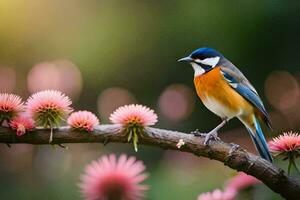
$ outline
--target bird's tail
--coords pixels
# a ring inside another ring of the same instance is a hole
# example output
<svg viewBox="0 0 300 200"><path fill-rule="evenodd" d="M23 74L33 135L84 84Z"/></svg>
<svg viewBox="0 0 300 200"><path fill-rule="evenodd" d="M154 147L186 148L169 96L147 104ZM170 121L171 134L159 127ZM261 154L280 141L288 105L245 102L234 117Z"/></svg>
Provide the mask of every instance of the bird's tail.
<svg viewBox="0 0 300 200"><path fill-rule="evenodd" d="M261 157L267 160L272 163L273 161L272 157L269 151L267 143L263 134L263 132L259 123L258 119L253 114L252 121L253 126L249 126L249 125L245 123L247 129L250 135L252 140L254 143L257 150Z"/></svg>

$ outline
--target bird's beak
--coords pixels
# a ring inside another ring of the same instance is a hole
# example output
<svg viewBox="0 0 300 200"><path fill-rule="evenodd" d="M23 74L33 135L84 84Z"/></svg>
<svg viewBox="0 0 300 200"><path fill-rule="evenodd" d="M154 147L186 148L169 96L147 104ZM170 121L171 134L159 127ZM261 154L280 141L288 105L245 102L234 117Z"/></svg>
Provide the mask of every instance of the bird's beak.
<svg viewBox="0 0 300 200"><path fill-rule="evenodd" d="M191 62L194 60L189 56L182 58L177 61L179 62Z"/></svg>

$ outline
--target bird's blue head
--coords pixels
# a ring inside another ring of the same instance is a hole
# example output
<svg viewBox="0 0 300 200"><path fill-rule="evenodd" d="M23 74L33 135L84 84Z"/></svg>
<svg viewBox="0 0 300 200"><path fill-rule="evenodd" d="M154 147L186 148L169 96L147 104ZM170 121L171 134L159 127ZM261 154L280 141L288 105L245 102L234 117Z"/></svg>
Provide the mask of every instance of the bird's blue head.
<svg viewBox="0 0 300 200"><path fill-rule="evenodd" d="M197 76L207 72L214 68L216 66L217 66L221 59L225 58L224 57L222 54L215 50L211 48L203 47L204 48L200 48L194 51L188 56L178 60L180 62L186 62L190 63L193 67L195 71L195 76Z"/></svg>

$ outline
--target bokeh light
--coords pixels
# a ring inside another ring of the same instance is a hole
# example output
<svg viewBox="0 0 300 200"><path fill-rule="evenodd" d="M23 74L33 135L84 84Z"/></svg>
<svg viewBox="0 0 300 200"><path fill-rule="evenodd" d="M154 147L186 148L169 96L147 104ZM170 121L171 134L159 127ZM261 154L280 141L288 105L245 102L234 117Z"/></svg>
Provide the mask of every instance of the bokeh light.
<svg viewBox="0 0 300 200"><path fill-rule="evenodd" d="M2 158L2 162L5 163L4 168L1 169L5 172L12 173L18 173L24 170L28 170L28 169L32 168L33 154L34 146L27 144L20 144L16 145L12 145L10 149L6 145L1 145L0 150L0 157ZM17 157L19 159L14 159Z"/></svg>
<svg viewBox="0 0 300 200"><path fill-rule="evenodd" d="M33 170L34 168L36 174L44 179L48 181L53 181L57 180L62 179L62 177L72 166L71 164L72 158L70 153L64 153L65 149L60 148L55 151L47 146L43 146L39 148L39 150L35 152L35 157L33 163ZM53 176L53 174L57 174L57 176Z"/></svg>
<svg viewBox="0 0 300 200"><path fill-rule="evenodd" d="M280 110L284 112L288 109L292 108L297 102L300 96L299 95L299 85L295 77L288 72L284 71L275 71L270 74L266 80L265 85L265 93L268 100L275 108Z"/></svg>
<svg viewBox="0 0 300 200"><path fill-rule="evenodd" d="M106 120L114 110L121 106L129 104L136 103L136 100L133 94L129 91L123 88L116 87L112 87L103 91L98 97L97 103L98 111L101 117L104 117Z"/></svg>
<svg viewBox="0 0 300 200"><path fill-rule="evenodd" d="M0 66L0 92L13 92L15 88L16 84L16 73L14 69L9 67L4 67Z"/></svg>
<svg viewBox="0 0 300 200"><path fill-rule="evenodd" d="M28 74L27 80L27 84L29 92L33 93L39 91L47 89L52 89L59 90L65 93L69 96L74 100L79 97L82 87L82 78L81 73L76 65L70 61L66 60L57 60L50 62L42 62L37 64L32 68Z"/></svg>
<svg viewBox="0 0 300 200"><path fill-rule="evenodd" d="M300 116L299 110L300 100L300 89L299 84L296 78L288 72L284 71L273 71L268 77L265 83L265 92L268 99L271 104L280 112L275 115L275 122L272 121L274 125L274 128L281 131L295 128L299 128Z"/></svg>
<svg viewBox="0 0 300 200"><path fill-rule="evenodd" d="M279 111L274 110L274 111L269 112L269 114L273 130L280 131L288 130L288 129L292 128L291 122L290 118L289 118L285 115Z"/></svg>
<svg viewBox="0 0 300 200"><path fill-rule="evenodd" d="M182 84L173 84L169 86L164 90L159 98L159 108L164 117L165 117L169 120L174 121L179 121L187 118L192 112L194 108L195 104L195 100L193 95L193 91L187 86Z"/></svg>

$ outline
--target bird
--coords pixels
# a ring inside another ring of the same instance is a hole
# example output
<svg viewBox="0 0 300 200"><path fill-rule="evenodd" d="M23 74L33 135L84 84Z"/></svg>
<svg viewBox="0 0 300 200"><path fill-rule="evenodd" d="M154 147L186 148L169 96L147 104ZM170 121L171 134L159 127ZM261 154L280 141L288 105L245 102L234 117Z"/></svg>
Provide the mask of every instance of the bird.
<svg viewBox="0 0 300 200"><path fill-rule="evenodd" d="M221 53L214 49L206 47L195 49L189 56L177 60L180 62L187 62L194 68L194 83L197 94L205 106L212 112L222 119L221 123L209 132L205 134L204 144L207 145L210 140L219 140L218 132L231 118L238 118L246 128L257 150L261 157L270 162L274 161L273 160L261 127L261 123L265 124L272 130L269 116L259 95L255 88L239 69ZM197 136L202 135L199 131L193 132Z"/></svg>

